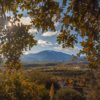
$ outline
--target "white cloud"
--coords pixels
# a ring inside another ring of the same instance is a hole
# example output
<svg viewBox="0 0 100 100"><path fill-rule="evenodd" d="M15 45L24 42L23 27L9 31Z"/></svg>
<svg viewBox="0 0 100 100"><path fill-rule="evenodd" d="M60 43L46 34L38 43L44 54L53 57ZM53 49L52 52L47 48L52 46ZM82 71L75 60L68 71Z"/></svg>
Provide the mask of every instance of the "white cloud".
<svg viewBox="0 0 100 100"><path fill-rule="evenodd" d="M23 54L26 55L30 54L30 52L28 51L23 51Z"/></svg>
<svg viewBox="0 0 100 100"><path fill-rule="evenodd" d="M42 36L46 37L50 37L56 35L58 33L56 32L49 31L44 33L43 34Z"/></svg>
<svg viewBox="0 0 100 100"><path fill-rule="evenodd" d="M33 28L31 28L30 30L29 28L29 33L34 34L32 33L37 33L38 32L37 29Z"/></svg>
<svg viewBox="0 0 100 100"><path fill-rule="evenodd" d="M55 50L67 53L68 54L72 54L76 55L78 53L80 53L78 52L82 49L76 46L74 48L68 47L70 48L62 48L61 46L57 46L53 48L55 49Z"/></svg>
<svg viewBox="0 0 100 100"><path fill-rule="evenodd" d="M38 40L38 45L39 45L43 47L47 46L51 46L54 45L50 42L43 40Z"/></svg>
<svg viewBox="0 0 100 100"><path fill-rule="evenodd" d="M20 20L15 22L15 25L21 24L26 25L32 25L31 20L31 18L29 17L21 17ZM15 21L14 20L13 16L10 20L11 21L6 24L11 27L11 25L12 27L11 22Z"/></svg>
<svg viewBox="0 0 100 100"><path fill-rule="evenodd" d="M31 25L31 18L29 17L22 17L20 20L21 23L25 25Z"/></svg>

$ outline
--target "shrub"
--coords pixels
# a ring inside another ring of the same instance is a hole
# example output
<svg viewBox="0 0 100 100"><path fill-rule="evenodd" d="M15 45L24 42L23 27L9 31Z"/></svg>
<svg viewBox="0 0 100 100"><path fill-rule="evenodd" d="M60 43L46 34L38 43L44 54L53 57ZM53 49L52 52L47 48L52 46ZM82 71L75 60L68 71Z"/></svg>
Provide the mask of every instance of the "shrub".
<svg viewBox="0 0 100 100"><path fill-rule="evenodd" d="M45 87L44 85L38 85L38 89L39 93L38 91L39 95L38 95L40 99L41 100L49 100L49 92Z"/></svg>
<svg viewBox="0 0 100 100"><path fill-rule="evenodd" d="M72 89L71 89L65 88L67 89L61 89L57 92L56 96L56 100L85 100L83 96L78 92Z"/></svg>
<svg viewBox="0 0 100 100"><path fill-rule="evenodd" d="M12 72L9 71L7 72L4 74L5 73L0 73L0 99L3 100L45 100L44 98L46 97L47 98L49 97L48 93L44 87L45 86L37 85L33 82L32 82L27 78L26 77L22 72L17 72L19 71L15 72L16 71Z"/></svg>

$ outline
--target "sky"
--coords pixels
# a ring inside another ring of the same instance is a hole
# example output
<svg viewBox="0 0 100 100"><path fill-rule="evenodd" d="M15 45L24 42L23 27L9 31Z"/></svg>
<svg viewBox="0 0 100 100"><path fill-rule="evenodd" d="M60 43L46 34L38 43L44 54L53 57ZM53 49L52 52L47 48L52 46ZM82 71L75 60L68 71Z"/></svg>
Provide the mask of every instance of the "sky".
<svg viewBox="0 0 100 100"><path fill-rule="evenodd" d="M32 47L31 50L25 51L24 50L24 54L35 53L40 52L46 50L52 50L62 52L69 54L71 54L72 56L72 54L76 55L80 50L81 49L80 45L77 45L73 48L62 48L62 46L57 43L57 35L60 33L58 29L59 29L61 24L57 22L56 24L55 22L55 27L56 27L58 31L50 31L50 30L46 32L42 33L41 30L39 33L36 28L32 28L28 31L32 34L34 34L32 35L36 37L35 38L37 41L37 45ZM24 17L21 18L21 22L26 25L29 25L31 21L30 17L27 16L27 11L25 11L23 12L24 16ZM7 14L11 16L12 16L12 15L11 11L10 13ZM78 40L81 41L81 39L82 38L78 37ZM61 6L61 0L58 0L60 3Z"/></svg>
<svg viewBox="0 0 100 100"><path fill-rule="evenodd" d="M62 48L62 46L57 43L57 35L59 34L59 30L57 31L48 31L43 33L40 31L38 32L36 28L32 27L29 31L32 35L33 33L33 37L34 35L36 40L37 40L37 45L32 47L31 50L27 51L24 51L24 54L35 53L36 53L46 50L50 50L62 52L69 54L71 54L72 56L72 54L76 55L79 51L81 49L80 45L79 47L78 45L73 48ZM26 25L29 25L31 20L27 15L26 17L22 17L21 20L22 23ZM59 23L55 23L55 26L58 28L60 24ZM80 41L80 36L79 39Z"/></svg>

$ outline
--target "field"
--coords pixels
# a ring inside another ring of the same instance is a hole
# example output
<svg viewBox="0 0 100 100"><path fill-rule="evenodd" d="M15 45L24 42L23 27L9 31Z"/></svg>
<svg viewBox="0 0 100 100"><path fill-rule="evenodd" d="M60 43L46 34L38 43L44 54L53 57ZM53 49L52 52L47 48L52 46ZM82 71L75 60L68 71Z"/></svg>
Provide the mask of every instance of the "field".
<svg viewBox="0 0 100 100"><path fill-rule="evenodd" d="M75 64L77 65L73 64L62 64L64 65L60 64L62 65L51 66L37 67L32 67L25 69L25 70L29 77L30 75L32 78L32 75L34 79L35 75L37 77L40 79L44 78L43 77L48 79L46 80L51 80L52 82L52 80L57 82L57 83L61 82L64 86L64 83L65 81L67 86L67 81L71 81L71 84L69 85L73 85L76 80L77 82L77 83L81 88L82 83L85 87L87 83L88 84L87 82L86 84L86 79L89 72L89 69L86 64ZM83 86L82 88L84 88Z"/></svg>
<svg viewBox="0 0 100 100"><path fill-rule="evenodd" d="M73 98L75 98L74 100L88 100L85 98L89 98L89 100L90 100L92 93L94 93L94 89L91 88L91 79L93 80L95 85L95 81L92 76L92 79L91 76L91 70L89 69L87 64L80 63L76 64L70 63L64 64L64 63L62 64L51 64L39 65L37 64L29 66L31 65L29 65L24 67L18 71L10 72L10 74L8 70L7 73L4 67L3 69L1 66L0 77L0 81L1 79L0 86L0 93L2 93L0 97L1 98L5 98L1 100L5 100L6 98L10 98L12 99L14 95L15 99L17 95L18 98L23 98L22 100L24 99L27 100L33 100L33 97L36 100L51 100L49 99L53 96L55 99L56 100L60 100L57 98L62 98L63 95L64 97L64 99L59 99L62 100L66 100L66 98L70 98L67 100L73 100ZM100 88L96 89L96 94L94 95L98 95L100 93L99 89ZM99 97L97 97L98 99L96 100L99 100ZM30 92L33 91L32 93ZM37 95L38 92L38 97ZM9 95L10 94L11 94L13 95ZM27 99L24 98L29 98ZM18 91L18 95L17 93ZM16 92L16 96L15 95ZM31 97L32 99L30 99Z"/></svg>
<svg viewBox="0 0 100 100"><path fill-rule="evenodd" d="M52 75L59 76L60 77L65 76L63 77L70 76L79 76L84 74L88 72L86 71L89 71L89 69L87 65L88 64L57 64L59 65L55 64L56 65L51 64L53 65L44 65L46 66L41 65L40 67L38 66L31 67L33 66L29 67L30 66L24 68L29 72L30 70L30 72L34 71L32 72L36 71L39 72L37 71L45 73Z"/></svg>

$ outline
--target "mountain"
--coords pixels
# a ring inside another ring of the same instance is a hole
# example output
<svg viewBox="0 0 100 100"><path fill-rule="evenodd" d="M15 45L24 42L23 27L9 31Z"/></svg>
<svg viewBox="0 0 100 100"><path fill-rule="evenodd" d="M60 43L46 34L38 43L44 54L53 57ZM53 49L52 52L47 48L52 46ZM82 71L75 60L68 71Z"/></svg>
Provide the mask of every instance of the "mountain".
<svg viewBox="0 0 100 100"><path fill-rule="evenodd" d="M60 52L48 50L44 50L46 51L42 51L38 53L34 54L29 54L21 56L21 61L26 64L30 64L43 63L56 63L70 61L72 60L73 56L71 55Z"/></svg>

